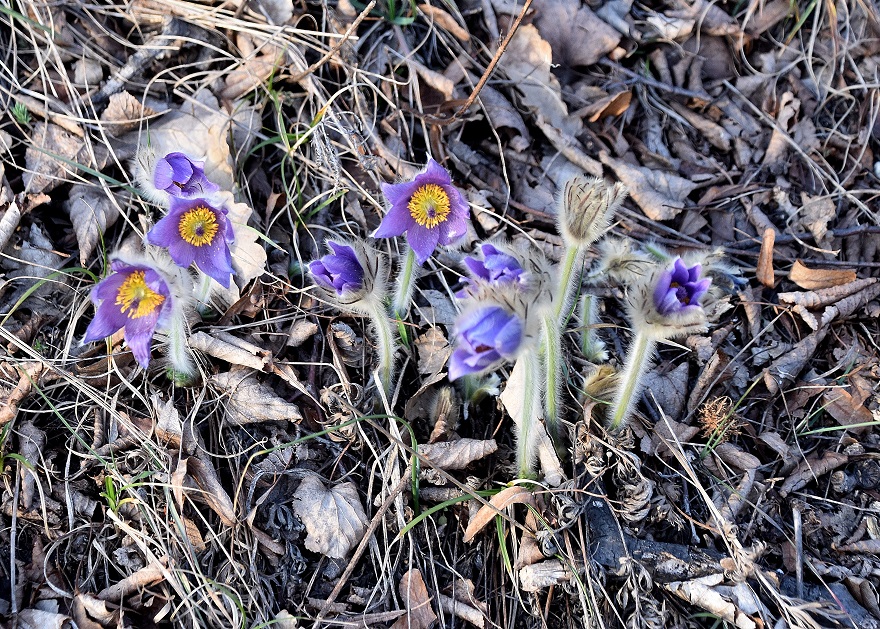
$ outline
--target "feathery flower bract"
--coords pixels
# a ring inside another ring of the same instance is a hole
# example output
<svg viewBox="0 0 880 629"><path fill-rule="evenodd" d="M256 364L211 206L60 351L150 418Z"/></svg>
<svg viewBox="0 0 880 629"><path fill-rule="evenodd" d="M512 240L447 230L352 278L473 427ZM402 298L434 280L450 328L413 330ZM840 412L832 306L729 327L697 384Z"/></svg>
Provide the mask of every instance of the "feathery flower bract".
<svg viewBox="0 0 880 629"><path fill-rule="evenodd" d="M86 331L83 342L88 343L108 337L124 327L125 340L138 363L146 369L150 360L152 338L157 327L163 328L168 324L174 307L172 292L162 274L147 264L131 265L114 259L111 263L112 274L95 285L91 293L91 300L96 306L96 314Z"/></svg>
<svg viewBox="0 0 880 629"><path fill-rule="evenodd" d="M374 234L375 238L388 238L405 234L419 264L423 264L431 255L438 245L444 246L449 245L462 238L466 234L469 208L461 194L452 184L449 173L433 159L429 159L426 168L411 181L397 184L382 184L383 192L390 205L388 212Z"/></svg>
<svg viewBox="0 0 880 629"><path fill-rule="evenodd" d="M478 373L487 370L503 361L514 359L524 339L524 324L517 315L500 306L491 304L479 307L460 316L456 324L456 348L449 361L448 377L451 381L465 375Z"/></svg>
<svg viewBox="0 0 880 629"><path fill-rule="evenodd" d="M179 152L172 152L157 160L153 172L153 183L157 189L167 192L170 196L187 197L200 196L219 191L219 187L208 179L204 171L204 162L193 160L183 153Z"/></svg>
<svg viewBox="0 0 880 629"><path fill-rule="evenodd" d="M227 209L223 207L215 207L205 199L200 197L186 198L171 196L169 214L162 219L147 233L147 239L150 244L166 247L173 261L179 266L186 267L194 263L201 271L218 282L225 288L229 287L233 270L229 245L234 239L233 227L227 216Z"/></svg>

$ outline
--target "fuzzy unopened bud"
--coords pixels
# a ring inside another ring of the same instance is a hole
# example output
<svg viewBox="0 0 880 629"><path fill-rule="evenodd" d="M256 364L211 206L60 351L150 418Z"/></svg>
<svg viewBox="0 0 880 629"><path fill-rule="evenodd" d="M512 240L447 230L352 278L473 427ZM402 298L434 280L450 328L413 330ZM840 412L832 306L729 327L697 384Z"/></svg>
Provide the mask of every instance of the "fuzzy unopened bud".
<svg viewBox="0 0 880 629"><path fill-rule="evenodd" d="M560 201L558 215L559 231L569 247L586 247L598 240L607 229L614 214L628 193L626 187L618 182L609 186L602 179L578 176L567 181Z"/></svg>

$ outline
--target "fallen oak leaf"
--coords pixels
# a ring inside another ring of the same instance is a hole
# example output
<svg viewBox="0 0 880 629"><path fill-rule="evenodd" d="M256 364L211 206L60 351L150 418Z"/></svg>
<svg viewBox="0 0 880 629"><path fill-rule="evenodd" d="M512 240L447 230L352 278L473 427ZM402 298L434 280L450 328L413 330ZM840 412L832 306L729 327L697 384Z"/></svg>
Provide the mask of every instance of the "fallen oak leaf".
<svg viewBox="0 0 880 629"><path fill-rule="evenodd" d="M824 393L822 400L824 409L842 426L846 427L854 433L863 433L871 429L870 425L876 421L871 411L862 404L856 401L850 393L842 387L834 387Z"/></svg>
<svg viewBox="0 0 880 629"><path fill-rule="evenodd" d="M271 362L271 352L254 345L225 332L215 332L211 334L199 331L192 334L189 338L189 344L191 348L197 350L234 365L238 365L261 371Z"/></svg>
<svg viewBox="0 0 880 629"><path fill-rule="evenodd" d="M222 391L229 395L224 401L225 420L234 425L242 425L270 421L289 421L297 423L301 422L303 417L298 406L281 398L269 387L259 382L252 371L247 368L213 375L210 380Z"/></svg>
<svg viewBox="0 0 880 629"><path fill-rule="evenodd" d="M697 184L670 172L658 171L630 164L626 161L613 158L605 151L601 151L599 155L600 161L611 168L617 177L628 189L633 200L648 218L657 221L673 219L685 208L685 199L696 189Z"/></svg>
<svg viewBox="0 0 880 629"><path fill-rule="evenodd" d="M535 499L531 492L520 486L512 486L504 489L490 498L489 505L483 505L468 524L464 536L464 542L469 542L502 510L514 504L525 504L536 506Z"/></svg>
<svg viewBox="0 0 880 629"><path fill-rule="evenodd" d="M418 569L411 569L402 576L398 587L398 591L407 613L396 620L390 629L427 629L438 619L431 606L431 599L421 573Z"/></svg>

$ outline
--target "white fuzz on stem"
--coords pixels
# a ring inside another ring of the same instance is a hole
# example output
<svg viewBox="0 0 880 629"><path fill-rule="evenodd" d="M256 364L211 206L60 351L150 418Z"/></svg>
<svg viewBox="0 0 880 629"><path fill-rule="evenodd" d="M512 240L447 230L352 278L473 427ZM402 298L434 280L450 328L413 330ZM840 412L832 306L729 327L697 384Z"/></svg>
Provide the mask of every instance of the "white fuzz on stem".
<svg viewBox="0 0 880 629"><path fill-rule="evenodd" d="M416 261L415 254L411 247L407 247L407 251L397 277L396 287L392 309L393 316L399 320L403 320L407 315L412 298L414 288L418 275L418 268L415 262Z"/></svg>
<svg viewBox="0 0 880 629"><path fill-rule="evenodd" d="M616 431L623 427L631 414L642 388L642 378L648 367L656 346L656 339L644 332L637 332L627 355L623 373L621 374L616 395L612 407L613 411L609 427L610 431Z"/></svg>
<svg viewBox="0 0 880 629"><path fill-rule="evenodd" d="M542 381L540 371L540 363L534 351L524 351L517 360L523 366L523 391L522 414L517 439L517 462L520 478L531 478L535 477L536 443L533 425L540 413Z"/></svg>

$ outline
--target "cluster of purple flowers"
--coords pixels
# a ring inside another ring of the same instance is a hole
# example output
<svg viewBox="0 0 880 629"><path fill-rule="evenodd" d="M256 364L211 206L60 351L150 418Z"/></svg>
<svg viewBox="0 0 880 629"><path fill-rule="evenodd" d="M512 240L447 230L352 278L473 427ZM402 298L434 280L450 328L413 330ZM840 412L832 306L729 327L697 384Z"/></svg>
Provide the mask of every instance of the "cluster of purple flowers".
<svg viewBox="0 0 880 629"><path fill-rule="evenodd" d="M233 272L230 244L234 241L233 226L227 217L228 211L218 193L220 188L205 175L204 163L179 152L172 152L155 161L149 181L145 185L167 194L168 212L146 235L149 244L166 249L172 261L180 267L187 268L194 264L203 273L229 289ZM115 260L111 264L112 274L94 286L91 297L97 308L95 316L86 332L84 342L91 342L111 335L120 329L124 329L125 339L140 364L147 368L150 358L150 344L156 329L167 329L170 317L180 315L179 306L170 285L174 280L169 273L145 259L134 265Z"/></svg>

